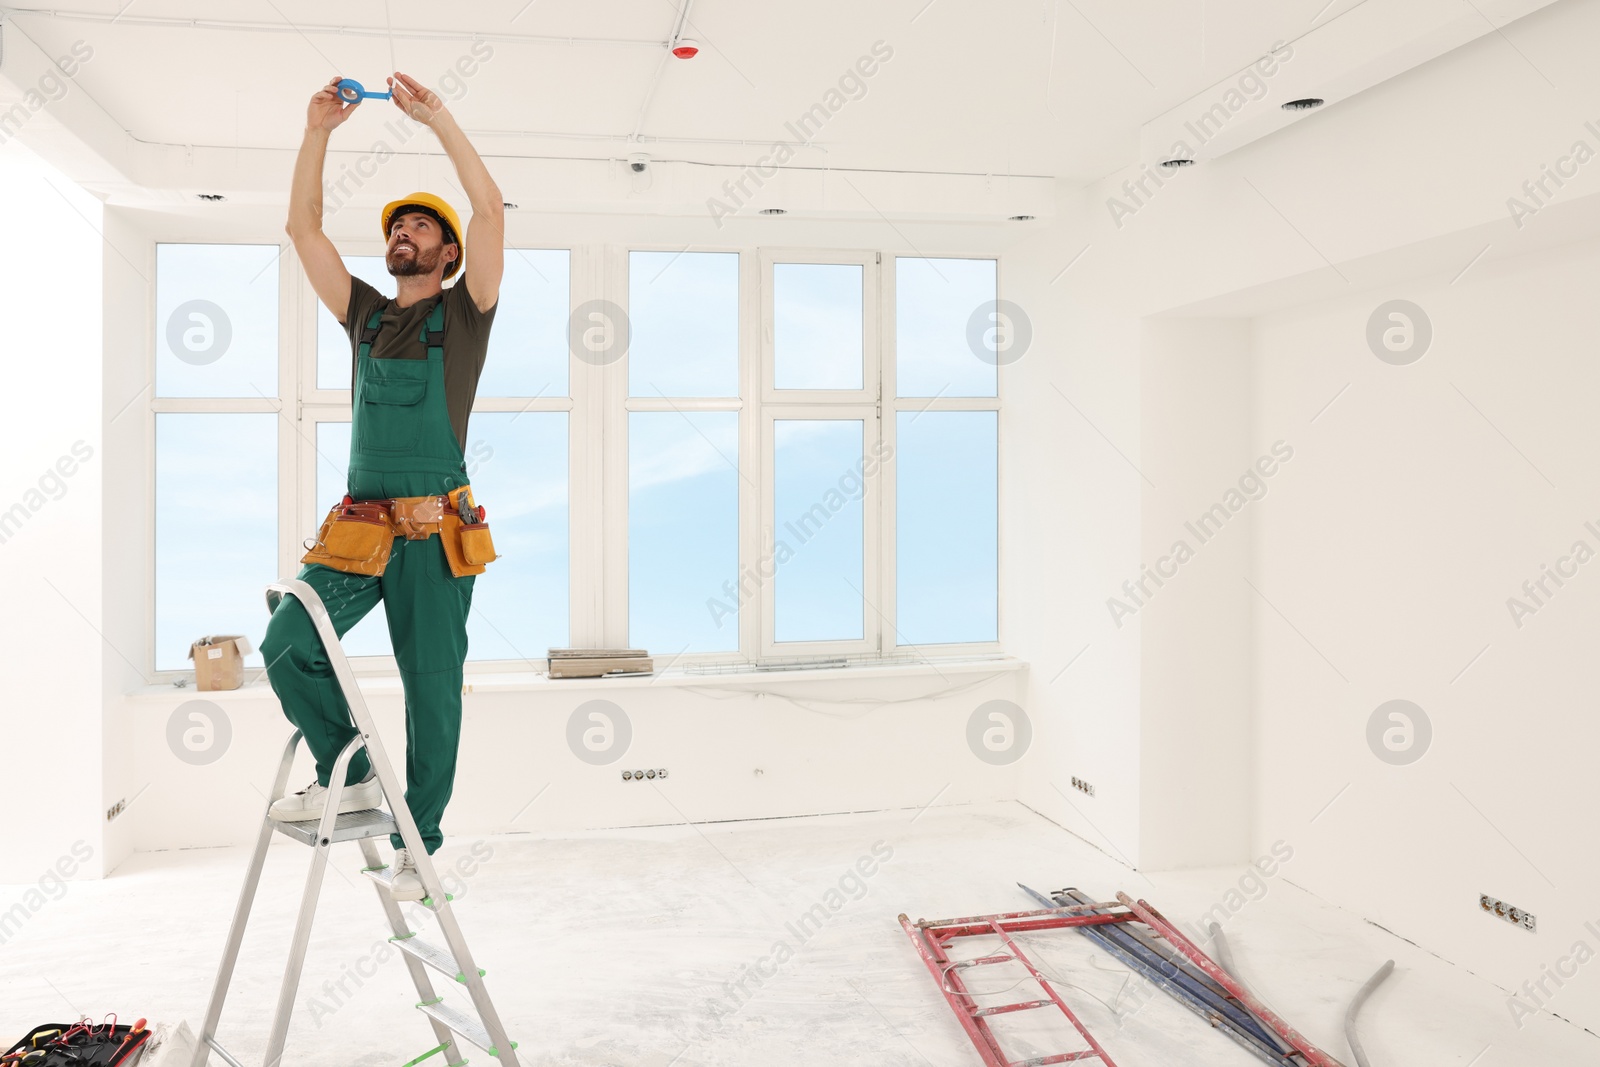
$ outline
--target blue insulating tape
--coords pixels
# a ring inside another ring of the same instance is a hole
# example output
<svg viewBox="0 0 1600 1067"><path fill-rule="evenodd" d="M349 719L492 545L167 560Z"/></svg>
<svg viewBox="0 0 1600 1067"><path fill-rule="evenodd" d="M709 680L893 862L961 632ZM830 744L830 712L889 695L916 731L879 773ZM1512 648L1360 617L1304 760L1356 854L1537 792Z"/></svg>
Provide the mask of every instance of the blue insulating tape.
<svg viewBox="0 0 1600 1067"><path fill-rule="evenodd" d="M351 104L367 98L390 99L392 94L388 92L379 92L367 91L357 80L347 78L342 80L337 84L340 97Z"/></svg>

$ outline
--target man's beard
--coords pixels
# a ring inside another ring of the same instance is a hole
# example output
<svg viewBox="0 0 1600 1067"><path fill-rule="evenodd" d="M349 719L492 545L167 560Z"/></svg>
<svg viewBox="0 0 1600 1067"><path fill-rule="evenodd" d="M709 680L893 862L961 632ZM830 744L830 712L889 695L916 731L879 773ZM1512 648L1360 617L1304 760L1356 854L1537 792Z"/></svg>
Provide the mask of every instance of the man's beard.
<svg viewBox="0 0 1600 1067"><path fill-rule="evenodd" d="M425 252L413 246L414 254L407 258L397 258L396 253L392 251L386 256L386 265L389 273L393 276L429 275L437 268L442 252L442 246L435 247Z"/></svg>

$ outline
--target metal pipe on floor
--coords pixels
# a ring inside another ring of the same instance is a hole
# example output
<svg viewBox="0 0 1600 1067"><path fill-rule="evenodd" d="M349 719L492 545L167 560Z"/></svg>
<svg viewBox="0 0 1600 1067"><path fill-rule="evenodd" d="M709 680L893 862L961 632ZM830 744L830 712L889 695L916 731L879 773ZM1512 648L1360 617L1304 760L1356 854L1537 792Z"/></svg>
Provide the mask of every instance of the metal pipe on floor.
<svg viewBox="0 0 1600 1067"><path fill-rule="evenodd" d="M1395 965L1392 959L1385 962L1373 976L1360 988L1350 1004L1345 1017L1345 1033L1358 1067L1371 1067L1360 1041L1356 1029L1357 1013L1371 994L1393 971Z"/></svg>

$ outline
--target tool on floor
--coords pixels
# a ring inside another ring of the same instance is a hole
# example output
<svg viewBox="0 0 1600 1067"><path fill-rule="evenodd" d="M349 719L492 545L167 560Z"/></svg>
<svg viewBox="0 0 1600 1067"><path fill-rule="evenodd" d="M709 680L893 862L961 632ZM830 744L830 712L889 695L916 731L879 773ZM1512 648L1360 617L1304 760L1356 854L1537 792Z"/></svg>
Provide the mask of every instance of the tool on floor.
<svg viewBox="0 0 1600 1067"><path fill-rule="evenodd" d="M377 92L365 90L361 83L353 79L346 78L340 80L337 87L340 98L346 102L353 104L367 98L388 99L392 96L392 92Z"/></svg>
<svg viewBox="0 0 1600 1067"><path fill-rule="evenodd" d="M1032 1067L1097 1058L1108 1067L1116 1065L1054 987L1062 982L1042 973L1016 944L1015 935L1068 928L1128 934L1140 947L1119 936L1113 939L1119 945L1120 957L1214 1024L1222 1027L1266 1062L1291 1067L1344 1067L1269 1010L1146 902L1118 893L1116 902L1075 901L1040 910L911 922L902 914L899 921L987 1067ZM1008 1058L990 1021L995 1016L1053 1006L1058 1009L1089 1046L1084 1049L1019 1059ZM980 993L969 988L961 975L966 968L1019 963L1047 997L995 1005L979 1005ZM998 937L1004 950L962 960L950 957L946 947L958 937ZM1270 1041L1268 1030L1287 1041L1293 1052L1280 1055ZM1153 948L1164 941L1177 955Z"/></svg>
<svg viewBox="0 0 1600 1067"><path fill-rule="evenodd" d="M315 625L359 732L339 754L332 771L324 812L319 822L281 822L270 817L270 806L284 795L300 735L296 730L285 747L232 924L203 1025L190 1067L204 1067L213 1051L231 1067L244 1067L216 1041L217 1029L273 833L281 833L314 849L264 1058L264 1067L282 1067L289 1021L309 943L319 892L333 844L355 840L366 864L361 871L373 881L393 934L391 942L401 951L420 999L415 1006L427 1016L438 1044L410 1062L415 1063L442 1051L446 1067L465 1064L456 1036L463 1037L509 1067L519 1067L515 1042L510 1041L464 938L412 816L403 799L404 795L322 600L309 584L295 578L268 585L267 599L270 610L286 595L297 598ZM446 947L431 946L409 929L398 904L389 894L390 870L380 859L374 839L398 833L409 850L428 896L420 902L433 913ZM338 814L339 802L350 758L363 745L393 813L375 809ZM473 1012L449 1005L434 989L429 968L444 974L466 989Z"/></svg>

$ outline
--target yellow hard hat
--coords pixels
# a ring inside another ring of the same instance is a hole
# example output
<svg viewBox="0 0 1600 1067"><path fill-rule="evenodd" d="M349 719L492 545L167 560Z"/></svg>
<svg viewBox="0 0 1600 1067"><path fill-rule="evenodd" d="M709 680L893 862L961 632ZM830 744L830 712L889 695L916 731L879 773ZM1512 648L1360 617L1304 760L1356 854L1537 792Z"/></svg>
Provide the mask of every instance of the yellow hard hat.
<svg viewBox="0 0 1600 1067"><path fill-rule="evenodd" d="M391 202L384 207L381 217L381 231L386 244L390 236L390 224L392 217L403 209L420 210L437 218L447 231L444 235L444 244L456 243L459 251L457 259L446 266L443 275L444 280L453 277L464 263L465 249L464 236L459 217L453 208L441 198L430 193L418 192Z"/></svg>

